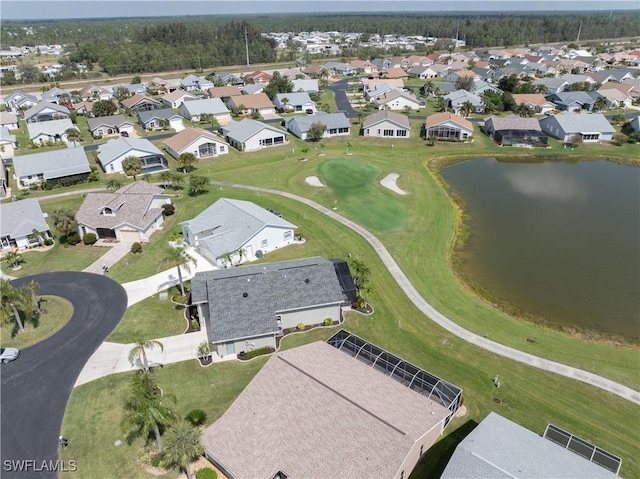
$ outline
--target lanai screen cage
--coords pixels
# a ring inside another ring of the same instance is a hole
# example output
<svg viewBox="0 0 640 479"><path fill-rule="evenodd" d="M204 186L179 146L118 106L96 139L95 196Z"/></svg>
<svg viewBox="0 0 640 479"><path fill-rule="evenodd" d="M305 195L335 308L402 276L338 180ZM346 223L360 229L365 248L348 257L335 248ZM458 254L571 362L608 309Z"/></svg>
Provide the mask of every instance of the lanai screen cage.
<svg viewBox="0 0 640 479"><path fill-rule="evenodd" d="M497 143L504 146L514 146L518 145L537 146L546 146L548 141L547 136L542 132L533 130L513 129L505 130L498 130L494 132L494 137Z"/></svg>
<svg viewBox="0 0 640 479"><path fill-rule="evenodd" d="M445 427L459 407L462 399L462 389L421 369L345 330L341 330L327 340L328 344L352 356L386 375L440 404L451 411L445 422Z"/></svg>

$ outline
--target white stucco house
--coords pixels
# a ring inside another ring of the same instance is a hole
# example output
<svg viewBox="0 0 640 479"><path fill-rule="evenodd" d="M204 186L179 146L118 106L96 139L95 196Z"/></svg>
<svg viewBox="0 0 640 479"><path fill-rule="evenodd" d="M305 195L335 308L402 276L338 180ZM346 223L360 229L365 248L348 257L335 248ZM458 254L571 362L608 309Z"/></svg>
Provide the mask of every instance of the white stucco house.
<svg viewBox="0 0 640 479"><path fill-rule="evenodd" d="M225 198L220 198L197 216L181 224L184 241L216 267L223 268L258 259L271 251L294 243L294 231L297 227L274 213L251 202Z"/></svg>
<svg viewBox="0 0 640 479"><path fill-rule="evenodd" d="M198 158L216 157L229 152L229 145L221 138L215 134L206 130L199 128L185 128L185 129L168 139L164 141L165 150L176 159L183 153L191 153Z"/></svg>
<svg viewBox="0 0 640 479"><path fill-rule="evenodd" d="M408 116L398 113L384 110L366 117L363 122L362 128L363 136L389 138L409 138L411 128Z"/></svg>
<svg viewBox="0 0 640 479"><path fill-rule="evenodd" d="M123 187L112 193L88 193L82 205L76 214L76 219L78 223L78 232L81 237L88 233L94 233L98 238L109 239L131 242L148 242L150 237L163 223L164 219L162 204L171 204L171 198L163 193L162 188L143 181L138 181Z"/></svg>
<svg viewBox="0 0 640 479"><path fill-rule="evenodd" d="M603 114L592 114L566 113L556 115L548 116L539 120L541 130L546 134L562 141L569 141L575 137L579 137L584 143L592 143L600 141L610 141L616 131Z"/></svg>
<svg viewBox="0 0 640 479"><path fill-rule="evenodd" d="M184 101L179 107L179 114L193 122L200 122L202 114L212 115L220 125L225 125L230 119L230 112L220 98L209 98L203 99Z"/></svg>
<svg viewBox="0 0 640 479"><path fill-rule="evenodd" d="M240 151L255 151L267 147L283 145L287 143L287 133L279 128L256 120L248 119L244 119L240 121L231 121L221 129L229 144Z"/></svg>
<svg viewBox="0 0 640 479"><path fill-rule="evenodd" d="M50 142L54 143L60 141L65 143L69 143L66 131L70 129L74 129L79 131L69 118L64 119L33 123L27 123L27 127L30 141L37 144L46 144Z"/></svg>
<svg viewBox="0 0 640 479"><path fill-rule="evenodd" d="M314 123L322 123L326 128L322 138L330 138L338 136L349 136L351 131L351 124L343 112L331 113L318 112L317 114L311 115L296 115L285 118L285 128L300 139L306 140L308 131Z"/></svg>
<svg viewBox="0 0 640 479"><path fill-rule="evenodd" d="M98 160L103 169L107 173L124 173L122 163L125 158L132 156L139 158L142 164L142 174L147 173L162 171L169 169L168 162L161 151L147 139L138 139L122 137L110 140L106 143L99 146L98 151Z"/></svg>
<svg viewBox="0 0 640 479"><path fill-rule="evenodd" d="M29 198L18 201L3 203L0 204L0 216L2 220L0 223L0 249L3 251L9 251L15 248L19 249L24 249L42 244L43 240L52 238L47 222L37 199L33 198ZM33 234L34 230L38 231L38 235Z"/></svg>
<svg viewBox="0 0 640 479"><path fill-rule="evenodd" d="M78 182L86 180L91 172L90 164L83 147L79 146L69 148L17 156L13 157L14 176L20 189L25 189L31 186L45 181L51 185Z"/></svg>

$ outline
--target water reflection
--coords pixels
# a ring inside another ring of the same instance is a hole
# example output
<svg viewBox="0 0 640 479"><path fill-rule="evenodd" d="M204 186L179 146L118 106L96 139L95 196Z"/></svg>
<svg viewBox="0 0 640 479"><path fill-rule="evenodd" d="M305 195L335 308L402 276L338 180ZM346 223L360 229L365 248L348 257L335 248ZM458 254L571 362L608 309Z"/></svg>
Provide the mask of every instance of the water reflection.
<svg viewBox="0 0 640 479"><path fill-rule="evenodd" d="M562 200L583 202L587 199L589 190L587 184L582 181L573 174L568 172L559 171L556 165L545 163L544 164L528 165L517 165L517 167L509 169L502 174L514 191L528 197L543 199ZM533 166L533 168L527 168L522 166Z"/></svg>

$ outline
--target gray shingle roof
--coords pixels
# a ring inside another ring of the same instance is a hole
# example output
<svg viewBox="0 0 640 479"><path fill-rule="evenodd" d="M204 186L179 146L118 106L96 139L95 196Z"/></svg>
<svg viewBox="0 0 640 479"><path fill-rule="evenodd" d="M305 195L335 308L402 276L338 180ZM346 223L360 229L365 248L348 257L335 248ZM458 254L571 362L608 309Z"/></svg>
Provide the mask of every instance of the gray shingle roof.
<svg viewBox="0 0 640 479"><path fill-rule="evenodd" d="M249 84L240 88L243 94L253 94L264 91L263 90L265 85L259 84Z"/></svg>
<svg viewBox="0 0 640 479"><path fill-rule="evenodd" d="M290 124L295 123L303 134L308 131L313 123L319 122L325 125L327 129L350 128L350 122L343 113L329 113L319 112L314 115L301 115L289 117L285 120L286 129L290 129Z"/></svg>
<svg viewBox="0 0 640 479"><path fill-rule="evenodd" d="M49 136L63 135L66 130L71 128L79 129L73 125L71 119L66 118L64 119L33 123L27 123L27 127L30 139L32 139L43 133Z"/></svg>
<svg viewBox="0 0 640 479"><path fill-rule="evenodd" d="M183 118L176 113L170 108L166 108L164 109L159 109L148 111L140 111L137 113L137 117L140 122L144 124L148 122L153 119L164 119L169 120L173 118Z"/></svg>
<svg viewBox="0 0 640 479"><path fill-rule="evenodd" d="M211 336L215 342L223 342L228 340L252 337L278 332L276 317L278 312L334 303L342 303L345 299L332 262L319 257L275 263L268 263L207 272L197 273L192 280L192 299L194 303L208 302L209 314L211 321Z"/></svg>
<svg viewBox="0 0 640 479"><path fill-rule="evenodd" d="M600 114L587 114L567 113L565 114L555 115L544 118L540 120L540 124L550 123L552 124L555 122L566 134L591 133L599 132L600 133L613 133L615 130L608 121L604 115Z"/></svg>
<svg viewBox="0 0 640 479"><path fill-rule="evenodd" d="M119 128L124 124L128 124L133 125L133 123L121 114L115 114L117 115L103 116L105 117L88 118L87 121L88 127L91 132L102 126L115 128Z"/></svg>
<svg viewBox="0 0 640 479"><path fill-rule="evenodd" d="M283 98L288 99L287 104L290 105L302 105L306 103L313 103L307 92L292 92L288 93L280 93L276 94L276 98L277 98L281 104Z"/></svg>
<svg viewBox="0 0 640 479"><path fill-rule="evenodd" d="M52 179L91 172L88 160L83 147L76 147L26 155L15 156L13 161L16 177L22 177L33 175L44 174L44 179Z"/></svg>
<svg viewBox="0 0 640 479"><path fill-rule="evenodd" d="M36 115L45 109L51 109L61 114L69 116L69 109L63 106L54 103L43 101L30 108L24 112L24 119L27 120Z"/></svg>
<svg viewBox="0 0 640 479"><path fill-rule="evenodd" d="M515 423L495 413L491 412L457 447L440 479L464 479L468 478L517 479L539 478L554 479L594 479L599 478L606 479L618 477L607 470Z"/></svg>
<svg viewBox="0 0 640 479"><path fill-rule="evenodd" d="M410 124L409 119L406 115L386 110L384 110L370 115L365 118L363 124L363 128L369 128L374 125L381 122L386 120L395 123L399 126L410 129Z"/></svg>
<svg viewBox="0 0 640 479"><path fill-rule="evenodd" d="M192 100L184 102L181 106L191 115L214 114L229 113L229 110L220 98L207 98L209 99Z"/></svg>
<svg viewBox="0 0 640 479"><path fill-rule="evenodd" d="M102 165L105 165L132 150L139 150L147 153L151 155L158 155L163 156L162 152L154 145L149 140L145 139L127 138L122 137L110 140L106 143L98 147L98 156Z"/></svg>
<svg viewBox="0 0 640 479"><path fill-rule="evenodd" d="M238 122L236 121L231 121L230 123L223 127L223 133L229 137L239 142L243 142L265 129L282 134L286 136L287 133L280 129L256 120L248 119L244 119Z"/></svg>
<svg viewBox="0 0 640 479"><path fill-rule="evenodd" d="M0 141L16 143L16 136L10 133L9 127L3 126L1 127L0 128Z"/></svg>
<svg viewBox="0 0 640 479"><path fill-rule="evenodd" d="M0 236L9 236L12 238L22 237L31 234L34 229L41 232L50 230L46 222L38 201L35 197L18 201L5 203L0 204Z"/></svg>
<svg viewBox="0 0 640 479"><path fill-rule="evenodd" d="M494 131L507 130L524 130L541 131L540 125L537 119L533 118L525 118L515 115L509 115L504 117L493 116L486 120L485 124L485 128L490 128Z"/></svg>
<svg viewBox="0 0 640 479"><path fill-rule="evenodd" d="M192 233L199 236L200 245L212 252L215 258L220 257L228 252L235 251L245 244L252 237L264 228L268 226L291 229L297 228L296 226L261 207L251 202L224 198L220 198L196 217L188 221L181 223L187 226ZM207 236L208 232L212 233Z"/></svg>

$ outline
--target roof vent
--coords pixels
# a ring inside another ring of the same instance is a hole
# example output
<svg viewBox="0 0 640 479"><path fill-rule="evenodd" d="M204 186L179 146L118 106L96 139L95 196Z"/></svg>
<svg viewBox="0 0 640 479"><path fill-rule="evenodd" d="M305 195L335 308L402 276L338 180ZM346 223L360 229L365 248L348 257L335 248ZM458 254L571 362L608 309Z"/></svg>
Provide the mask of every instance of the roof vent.
<svg viewBox="0 0 640 479"><path fill-rule="evenodd" d="M248 296L248 293L246 292L244 292L242 296L245 298L249 297Z"/></svg>
<svg viewBox="0 0 640 479"><path fill-rule="evenodd" d="M308 284L310 283L310 280L311 279L307 278L303 281Z"/></svg>

